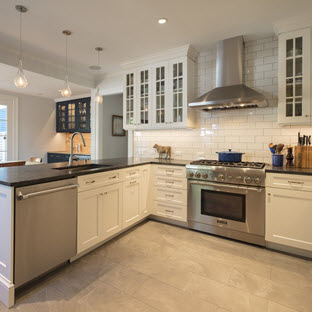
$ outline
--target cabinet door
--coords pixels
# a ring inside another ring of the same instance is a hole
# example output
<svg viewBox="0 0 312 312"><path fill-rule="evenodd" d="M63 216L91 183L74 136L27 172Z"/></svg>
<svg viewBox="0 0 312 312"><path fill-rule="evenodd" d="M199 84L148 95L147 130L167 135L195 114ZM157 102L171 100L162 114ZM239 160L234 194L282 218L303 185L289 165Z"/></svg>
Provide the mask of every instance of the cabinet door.
<svg viewBox="0 0 312 312"><path fill-rule="evenodd" d="M149 215L150 206L151 202L150 193L150 166L146 166L141 169L141 182L142 180L141 194L142 202L140 214L142 218L148 215Z"/></svg>
<svg viewBox="0 0 312 312"><path fill-rule="evenodd" d="M102 188L102 211L101 215L102 235L102 241L108 238L122 230L122 183L112 185L108 186Z"/></svg>
<svg viewBox="0 0 312 312"><path fill-rule="evenodd" d="M170 98L169 103L170 115L169 113L170 121L176 125L182 124L186 121L187 111L187 76L186 78L187 68L186 69L187 63L185 58L180 58L169 63L169 94Z"/></svg>
<svg viewBox="0 0 312 312"><path fill-rule="evenodd" d="M123 108L124 116L124 129L134 129L134 125L138 123L137 118L137 114L135 106L136 100L136 87L135 83L136 79L136 73L137 72L134 71L130 72L125 75L124 86L124 110Z"/></svg>
<svg viewBox="0 0 312 312"><path fill-rule="evenodd" d="M278 243L280 244L312 251L312 232L311 228L312 210L312 192L298 191L292 191L284 189L271 188L267 188L266 205L266 235L265 239L270 242Z"/></svg>
<svg viewBox="0 0 312 312"><path fill-rule="evenodd" d="M311 56L311 30L307 28L305 29L282 34L279 37L279 98L278 119L280 123L287 124L296 124L309 123L311 120L311 101L310 96L311 88L310 84L311 66L310 60Z"/></svg>
<svg viewBox="0 0 312 312"><path fill-rule="evenodd" d="M153 78L152 76L153 82L153 126L156 128L163 128L171 121L170 112L168 109L169 106L168 101L168 62L163 62L165 63L160 63L156 65L153 69Z"/></svg>
<svg viewBox="0 0 312 312"><path fill-rule="evenodd" d="M149 128L152 122L151 117L152 109L151 76L151 72L150 68L146 67L138 70L137 73L137 79L136 83L137 89L137 96L138 94L137 100L134 104L137 118L137 125L140 126L135 128L140 129Z"/></svg>
<svg viewBox="0 0 312 312"><path fill-rule="evenodd" d="M58 102L60 103L56 103L56 132L67 132L68 130L68 124L67 122L68 118L67 103L65 102Z"/></svg>
<svg viewBox="0 0 312 312"><path fill-rule="evenodd" d="M100 188L79 193L78 196L77 227L77 252L79 253L95 245L101 241L101 227L102 215L101 217L102 209L101 210L103 198L102 189Z"/></svg>
<svg viewBox="0 0 312 312"><path fill-rule="evenodd" d="M74 130L80 132L87 133L91 132L91 118L90 113L91 115L90 104L90 98L88 97L89 98L84 98L77 100L73 103L75 106L75 125Z"/></svg>
<svg viewBox="0 0 312 312"><path fill-rule="evenodd" d="M123 183L123 228L125 228L133 224L139 220L140 219L141 203L141 182L140 178L137 179L128 181Z"/></svg>

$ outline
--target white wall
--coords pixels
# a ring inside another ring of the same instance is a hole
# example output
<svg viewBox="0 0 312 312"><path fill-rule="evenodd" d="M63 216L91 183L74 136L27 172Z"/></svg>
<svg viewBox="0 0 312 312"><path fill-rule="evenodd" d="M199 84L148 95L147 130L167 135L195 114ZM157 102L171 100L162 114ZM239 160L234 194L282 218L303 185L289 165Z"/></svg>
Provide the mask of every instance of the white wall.
<svg viewBox="0 0 312 312"><path fill-rule="evenodd" d="M29 160L30 157L42 157L46 162L46 153L49 151L56 151L65 150L65 135L60 133L56 133L56 122L55 111L56 105L54 101L50 99L32 96L10 93L0 90L0 93L5 94L13 95L18 97L18 160Z"/></svg>
<svg viewBox="0 0 312 312"><path fill-rule="evenodd" d="M276 37L270 37L260 40L246 42L245 51L245 84L261 92L268 98L269 107L265 108L244 109L223 111L199 112L199 121L197 129L189 130L180 130L134 131L134 157L155 157L155 150L151 147L156 143L162 145L172 145L172 158L189 160L201 158L217 159L216 152L231 149L245 153L243 157L244 161L257 161L271 163L271 155L268 148L269 143L297 144L297 132L300 131L304 134L311 133L311 127L279 126L277 122L277 106L278 94L277 67L278 42ZM216 73L216 50L199 54L195 81L195 94L199 96L215 87Z"/></svg>
<svg viewBox="0 0 312 312"><path fill-rule="evenodd" d="M127 157L127 146L128 142L127 139L127 135L123 137L112 136L112 115L123 115L123 94L117 94L111 95L103 96L102 111L102 121L101 119L102 127L102 145L101 158L104 159L112 158Z"/></svg>

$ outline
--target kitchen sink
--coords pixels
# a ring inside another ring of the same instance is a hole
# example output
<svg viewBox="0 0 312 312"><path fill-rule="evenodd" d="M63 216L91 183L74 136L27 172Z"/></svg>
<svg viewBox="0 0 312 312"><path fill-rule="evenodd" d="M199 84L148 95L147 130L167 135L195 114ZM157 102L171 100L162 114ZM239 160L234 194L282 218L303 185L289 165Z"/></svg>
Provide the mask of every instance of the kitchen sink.
<svg viewBox="0 0 312 312"><path fill-rule="evenodd" d="M83 171L90 170L94 170L109 167L112 165L93 164L85 164L87 165L83 165L71 166L62 167L52 168L55 170L67 171L71 173Z"/></svg>

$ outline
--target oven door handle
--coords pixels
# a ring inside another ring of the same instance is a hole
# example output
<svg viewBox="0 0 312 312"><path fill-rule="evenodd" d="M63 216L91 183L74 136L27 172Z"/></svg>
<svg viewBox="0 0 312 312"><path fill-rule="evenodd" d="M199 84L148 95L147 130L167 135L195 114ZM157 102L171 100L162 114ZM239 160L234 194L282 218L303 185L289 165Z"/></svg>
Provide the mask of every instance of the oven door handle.
<svg viewBox="0 0 312 312"><path fill-rule="evenodd" d="M209 186L216 186L228 188L232 188L246 190L261 192L265 188L261 187L252 187L236 185L224 184L220 184L205 182L191 181L190 184L198 185Z"/></svg>

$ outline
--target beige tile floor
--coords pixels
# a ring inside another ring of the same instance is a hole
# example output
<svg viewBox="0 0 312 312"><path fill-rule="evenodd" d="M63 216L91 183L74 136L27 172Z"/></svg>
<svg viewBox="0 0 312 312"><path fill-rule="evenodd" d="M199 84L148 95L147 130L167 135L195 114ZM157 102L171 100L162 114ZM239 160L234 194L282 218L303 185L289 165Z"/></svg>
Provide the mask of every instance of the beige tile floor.
<svg viewBox="0 0 312 312"><path fill-rule="evenodd" d="M148 221L73 263L54 272L19 295L14 311L49 312L64 311L147 312L157 311L180 312L188 311L197 312L281 312L312 311L312 262L241 243L172 226L152 221ZM0 304L0 312L7 310Z"/></svg>

